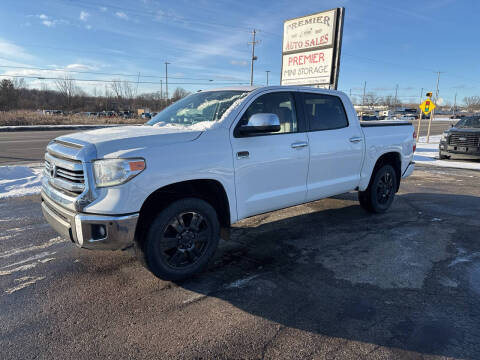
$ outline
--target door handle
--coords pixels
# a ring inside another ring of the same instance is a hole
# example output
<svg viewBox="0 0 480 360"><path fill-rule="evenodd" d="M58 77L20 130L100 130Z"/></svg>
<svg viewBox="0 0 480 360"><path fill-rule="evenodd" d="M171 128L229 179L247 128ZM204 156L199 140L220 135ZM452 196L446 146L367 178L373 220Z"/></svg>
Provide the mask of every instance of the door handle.
<svg viewBox="0 0 480 360"><path fill-rule="evenodd" d="M294 142L296 143L292 143L291 146L293 148L300 148L308 146L308 143L306 142Z"/></svg>
<svg viewBox="0 0 480 360"><path fill-rule="evenodd" d="M360 137L351 137L349 140L350 142L355 143L361 142L363 139Z"/></svg>
<svg viewBox="0 0 480 360"><path fill-rule="evenodd" d="M237 159L242 159L249 158L249 152L247 151L239 151L241 152L237 152Z"/></svg>

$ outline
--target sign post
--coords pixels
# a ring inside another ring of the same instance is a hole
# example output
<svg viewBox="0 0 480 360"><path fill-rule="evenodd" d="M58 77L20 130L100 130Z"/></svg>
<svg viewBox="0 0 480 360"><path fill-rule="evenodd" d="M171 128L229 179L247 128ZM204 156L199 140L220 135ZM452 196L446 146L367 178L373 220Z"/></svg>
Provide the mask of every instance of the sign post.
<svg viewBox="0 0 480 360"><path fill-rule="evenodd" d="M429 139L431 126L433 111L436 106L432 100L431 99L432 94L431 93L427 93L428 99L422 102L419 106L419 107L425 115L426 115L430 114L430 118L427 133L427 143L429 143ZM419 123L419 127L420 129L420 125Z"/></svg>
<svg viewBox="0 0 480 360"><path fill-rule="evenodd" d="M336 89L338 84L338 79L343 30L344 8L334 9L284 21L282 57L281 85L302 85Z"/></svg>

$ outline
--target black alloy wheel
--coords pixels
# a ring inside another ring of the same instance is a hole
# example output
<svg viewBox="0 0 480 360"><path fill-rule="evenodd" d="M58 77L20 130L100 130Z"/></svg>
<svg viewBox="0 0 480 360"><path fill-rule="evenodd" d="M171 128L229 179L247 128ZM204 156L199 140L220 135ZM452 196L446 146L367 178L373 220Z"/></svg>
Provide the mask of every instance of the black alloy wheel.
<svg viewBox="0 0 480 360"><path fill-rule="evenodd" d="M394 182L392 174L389 172L385 172L379 179L377 186L377 200L379 204L385 205L390 199L390 198L394 193Z"/></svg>
<svg viewBox="0 0 480 360"><path fill-rule="evenodd" d="M146 235L136 243L136 252L139 259L153 274L162 279L175 281L188 278L204 270L215 253L220 237L220 227L216 210L207 202L198 198L185 198L173 202L162 210L154 217L146 231Z"/></svg>
<svg viewBox="0 0 480 360"><path fill-rule="evenodd" d="M194 211L180 213L172 218L165 227L159 242L158 248L160 252L160 256L164 257L167 264L173 268L183 268L193 265L205 253L210 239L209 232L209 227L208 223L202 215Z"/></svg>

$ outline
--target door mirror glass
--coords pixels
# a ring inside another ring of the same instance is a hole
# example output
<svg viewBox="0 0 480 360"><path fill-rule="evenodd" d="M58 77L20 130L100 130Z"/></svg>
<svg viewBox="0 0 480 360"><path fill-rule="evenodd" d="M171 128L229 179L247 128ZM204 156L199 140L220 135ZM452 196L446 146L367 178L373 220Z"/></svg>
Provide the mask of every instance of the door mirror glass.
<svg viewBox="0 0 480 360"><path fill-rule="evenodd" d="M250 116L248 120L247 124L240 127L240 132L243 134L259 133L270 132L276 132L280 131L280 122L279 118L276 114L270 113L257 113Z"/></svg>

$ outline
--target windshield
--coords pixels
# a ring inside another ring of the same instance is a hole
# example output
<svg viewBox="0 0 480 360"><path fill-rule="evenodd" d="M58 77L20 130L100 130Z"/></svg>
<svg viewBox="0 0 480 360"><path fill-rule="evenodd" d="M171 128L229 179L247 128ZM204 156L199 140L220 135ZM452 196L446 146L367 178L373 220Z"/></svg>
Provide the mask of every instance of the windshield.
<svg viewBox="0 0 480 360"><path fill-rule="evenodd" d="M480 117L469 117L471 118L466 118L459 121L455 126L455 127L460 128L480 128Z"/></svg>
<svg viewBox="0 0 480 360"><path fill-rule="evenodd" d="M209 92L202 92L193 94L182 99L171 105L159 113L145 124L155 126L174 126L191 127L199 130L203 130L210 127L224 116L227 110L236 102L244 98L249 93L242 91L213 91Z"/></svg>

